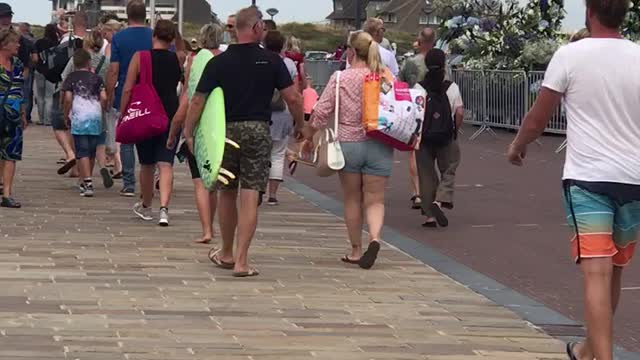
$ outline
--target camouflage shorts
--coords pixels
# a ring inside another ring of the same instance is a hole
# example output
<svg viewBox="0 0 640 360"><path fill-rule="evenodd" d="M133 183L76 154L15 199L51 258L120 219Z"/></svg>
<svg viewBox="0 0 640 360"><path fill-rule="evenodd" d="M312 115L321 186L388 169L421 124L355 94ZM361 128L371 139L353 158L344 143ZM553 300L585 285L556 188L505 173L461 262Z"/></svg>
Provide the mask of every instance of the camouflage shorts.
<svg viewBox="0 0 640 360"><path fill-rule="evenodd" d="M230 181L229 185L223 185L219 183L218 188L221 190L237 190L238 188L265 192L267 187L270 169L270 163L272 142L269 123L264 121L244 121L227 123L226 133L227 138L237 143L241 147L237 149L229 145L226 146L222 163L222 167L235 175L237 179Z"/></svg>

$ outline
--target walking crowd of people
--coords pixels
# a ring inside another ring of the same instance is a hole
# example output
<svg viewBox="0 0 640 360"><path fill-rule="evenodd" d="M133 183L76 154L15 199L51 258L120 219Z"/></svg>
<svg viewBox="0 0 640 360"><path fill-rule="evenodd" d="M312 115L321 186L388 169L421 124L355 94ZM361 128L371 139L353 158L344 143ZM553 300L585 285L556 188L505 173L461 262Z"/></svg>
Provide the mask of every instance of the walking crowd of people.
<svg viewBox="0 0 640 360"><path fill-rule="evenodd" d="M139 197L132 210L138 218L169 227L175 158L188 162L203 233L195 241L206 245L215 239L214 218L219 218L221 246L210 250L209 259L219 268L230 270L234 278L260 275L249 260L249 250L256 231L260 204L279 205L278 194L289 161L295 165L295 156L319 148L318 132L333 127L343 163L337 171L344 196L344 215L351 248L341 261L367 269L374 267L381 245L385 214L385 190L393 169L394 147L368 135L362 123L366 82L373 77L406 82L410 88L425 91L426 115L408 156L412 195L410 207L422 212L425 228L448 227L447 211L453 209L456 171L461 161L461 149L457 137L465 114L460 87L448 77L445 51L436 48L437 33L427 27L417 35L418 54L399 66L393 53L383 47L385 28L382 19L367 19L361 31L350 32L345 49L346 69L333 74L320 97L313 87L313 79L306 75L300 40L286 37L272 20L265 20L257 7L244 8L228 18L225 27L215 24L204 25L196 42L184 41L173 22L159 19L152 30L147 25L147 11L143 0L128 1L126 29L116 17L105 17L97 28L89 29L87 15L81 11L68 18L58 12L53 23L46 26L43 38L35 40L27 24L12 28L12 7L0 2L0 183L3 208L21 208L13 193L17 163L22 159L24 133L30 123L34 102L40 124L51 126L62 153L58 174L76 176L81 197L96 197L93 176L96 164L105 189L122 179L122 197ZM632 259L640 220L640 122L635 118L640 112L640 72L637 68L640 46L622 39L619 28L629 7L629 0L586 0L588 31L557 51L550 64L539 95L508 152L508 160L522 166L528 145L541 135L555 110L563 103L568 115L568 148L563 181L568 220L576 234L572 241L573 256L584 274L587 341L566 347L571 360L612 360L612 318L620 298L622 269ZM227 146L221 166L236 177L211 189L204 185L194 150L195 134L209 96L217 88L224 90L226 137L239 147ZM138 85L151 85L169 120L165 131L135 143L118 144L115 139L116 122L127 113ZM361 240L365 223L370 237L365 249ZM159 212L153 210L155 191L159 192ZM58 65L59 53L73 53Z"/></svg>

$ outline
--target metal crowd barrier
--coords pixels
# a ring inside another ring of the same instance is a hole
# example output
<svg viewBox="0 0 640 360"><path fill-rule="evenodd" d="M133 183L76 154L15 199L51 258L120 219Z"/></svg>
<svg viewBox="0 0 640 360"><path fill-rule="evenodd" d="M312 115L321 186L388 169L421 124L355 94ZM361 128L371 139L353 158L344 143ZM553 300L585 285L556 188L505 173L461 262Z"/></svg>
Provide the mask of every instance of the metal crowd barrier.
<svg viewBox="0 0 640 360"><path fill-rule="evenodd" d="M460 88L462 97L465 104L465 122L470 124L479 125L479 129L470 137L472 141L485 132L496 135L492 128L519 129L523 118L536 100L544 78L544 72L500 71L452 70L452 81L456 82ZM561 105L555 113L546 130L547 133L566 134L566 115ZM566 140L556 151L561 152L566 146Z"/></svg>
<svg viewBox="0 0 640 360"><path fill-rule="evenodd" d="M451 75L452 80L459 86L465 106L465 123L480 126L470 139L474 140L486 132L495 136L494 128L500 128L518 130L526 114L536 100L544 78L544 72L534 71L528 72L520 71L452 70ZM305 65L306 73L313 78L314 84L319 92L323 90L334 72L340 69L342 63L338 61L306 61ZM566 134L566 116L562 105L556 111L546 130L547 133ZM558 152L562 151L566 146L566 142L558 148Z"/></svg>
<svg viewBox="0 0 640 360"><path fill-rule="evenodd" d="M312 77L314 86L319 93L325 88L330 78L334 72L340 70L343 62L337 61L305 61L305 71L307 75Z"/></svg>

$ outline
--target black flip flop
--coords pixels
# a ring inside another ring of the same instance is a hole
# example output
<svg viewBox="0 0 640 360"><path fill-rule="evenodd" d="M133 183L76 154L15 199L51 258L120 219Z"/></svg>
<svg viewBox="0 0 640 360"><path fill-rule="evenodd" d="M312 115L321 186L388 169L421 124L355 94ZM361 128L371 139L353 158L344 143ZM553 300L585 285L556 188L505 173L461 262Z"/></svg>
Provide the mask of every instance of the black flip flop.
<svg viewBox="0 0 640 360"><path fill-rule="evenodd" d="M293 176L297 168L298 162L296 161L291 161L288 166L290 175Z"/></svg>
<svg viewBox="0 0 640 360"><path fill-rule="evenodd" d="M57 170L58 175L63 175L70 171L76 164L77 163L76 159L73 159L67 162L61 167Z"/></svg>
<svg viewBox="0 0 640 360"><path fill-rule="evenodd" d="M577 344L578 343L570 342L566 344L566 352L570 360L579 360L573 351L574 348Z"/></svg>
<svg viewBox="0 0 640 360"><path fill-rule="evenodd" d="M358 265L360 262L360 260L354 260L350 259L348 255L345 255L342 259L341 257L341 261L345 263L350 264Z"/></svg>
<svg viewBox="0 0 640 360"><path fill-rule="evenodd" d="M7 208L18 209L22 207L22 205L18 202L12 198L2 197L2 199L0 203L0 207Z"/></svg>
<svg viewBox="0 0 640 360"><path fill-rule="evenodd" d="M361 268L366 269L370 269L374 264L377 258L380 248L380 243L377 241L372 241L363 255L358 263Z"/></svg>
<svg viewBox="0 0 640 360"><path fill-rule="evenodd" d="M99 170L102 177L104 187L107 189L111 188L114 184L114 183L113 179L108 169L107 168L103 168Z"/></svg>
<svg viewBox="0 0 640 360"><path fill-rule="evenodd" d="M446 227L450 224L446 216L440 207L435 203L431 203L433 204L430 204L429 208L434 218L435 216L438 225L442 227Z"/></svg>
<svg viewBox="0 0 640 360"><path fill-rule="evenodd" d="M259 273L258 271L254 269L250 269L249 271L239 272L234 272L232 275L232 276L237 278L254 277L259 275Z"/></svg>

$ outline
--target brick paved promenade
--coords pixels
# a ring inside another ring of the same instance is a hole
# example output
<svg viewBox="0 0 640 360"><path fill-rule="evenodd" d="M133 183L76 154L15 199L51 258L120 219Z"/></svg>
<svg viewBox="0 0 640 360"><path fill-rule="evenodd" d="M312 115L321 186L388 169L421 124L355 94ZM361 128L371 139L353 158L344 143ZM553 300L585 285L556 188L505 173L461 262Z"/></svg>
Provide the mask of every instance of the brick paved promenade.
<svg viewBox="0 0 640 360"><path fill-rule="evenodd" d="M95 199L80 198L70 179L55 176L55 162L60 153L49 130L35 126L27 131L25 161L20 163L16 196L25 206L17 211L0 208L0 359L73 359L92 360L141 359L290 360L321 359L339 360L402 359L565 359L562 343L548 337L514 315L401 252L385 247L374 270L366 271L342 264L338 259L347 252L345 223L284 189L280 207L263 209L253 252L254 265L263 273L255 279L233 279L228 272L214 268L206 256L208 247L191 243L200 232L186 166L178 165L175 198L171 207L172 227L162 228L136 220L130 210L133 200L117 197L117 186L107 192L98 185Z"/></svg>

